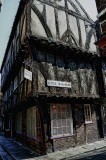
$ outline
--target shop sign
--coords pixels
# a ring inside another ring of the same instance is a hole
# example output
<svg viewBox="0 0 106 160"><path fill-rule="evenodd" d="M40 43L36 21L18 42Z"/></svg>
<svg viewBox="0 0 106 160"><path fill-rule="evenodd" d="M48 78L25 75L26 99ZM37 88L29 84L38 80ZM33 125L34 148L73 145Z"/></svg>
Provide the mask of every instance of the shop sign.
<svg viewBox="0 0 106 160"><path fill-rule="evenodd" d="M69 82L61 81L47 80L47 86L60 87L71 88L71 83Z"/></svg>
<svg viewBox="0 0 106 160"><path fill-rule="evenodd" d="M28 80L32 81L32 72L26 69L24 69L24 78L28 79Z"/></svg>

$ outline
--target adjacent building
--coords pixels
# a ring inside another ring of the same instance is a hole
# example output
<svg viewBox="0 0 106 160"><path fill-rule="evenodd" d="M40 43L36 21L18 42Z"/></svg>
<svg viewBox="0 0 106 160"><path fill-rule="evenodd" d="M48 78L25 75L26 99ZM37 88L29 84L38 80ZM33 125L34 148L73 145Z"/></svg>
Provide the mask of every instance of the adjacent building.
<svg viewBox="0 0 106 160"><path fill-rule="evenodd" d="M0 132L4 131L3 130L3 124L2 126L3 122L2 124L3 114L3 106L2 97L1 88L1 84L0 87Z"/></svg>
<svg viewBox="0 0 106 160"><path fill-rule="evenodd" d="M85 144L96 141L100 138L103 138L102 122L101 115L101 103L100 98L104 93L102 74L102 71L98 69L102 66L99 62L100 56L94 43L96 40L96 35L94 27L94 23L80 4L78 0L35 0L28 2L21 0L8 43L1 69L2 80L2 88L4 104L4 126L6 131L10 131L10 136L15 137L25 145L41 153L45 153Z"/></svg>
<svg viewBox="0 0 106 160"><path fill-rule="evenodd" d="M104 0L96 0L96 4L98 12L98 18L100 25L101 29L101 33L102 33L101 37L97 43L96 43L101 49L105 49L106 45L106 1Z"/></svg>
<svg viewBox="0 0 106 160"><path fill-rule="evenodd" d="M104 93L102 97L101 98L102 105L103 109L102 107L103 117L103 122L104 134L106 137L106 1L104 0L96 0L96 2L98 13L98 19L101 31L101 35L98 39L95 44L98 46L100 52L102 71L103 79Z"/></svg>

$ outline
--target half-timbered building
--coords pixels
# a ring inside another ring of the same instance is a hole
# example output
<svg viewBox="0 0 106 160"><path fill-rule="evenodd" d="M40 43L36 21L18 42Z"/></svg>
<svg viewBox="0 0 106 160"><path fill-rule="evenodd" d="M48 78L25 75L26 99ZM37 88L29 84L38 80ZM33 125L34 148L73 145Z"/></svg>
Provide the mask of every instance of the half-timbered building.
<svg viewBox="0 0 106 160"><path fill-rule="evenodd" d="M100 97L103 93L103 89L101 76L99 58L99 54L94 43L96 40L96 35L94 27L94 23L80 4L78 0L32 0L28 2L21 0L7 47L2 65L2 89L4 101L5 129L10 129L10 133L11 137L15 137L25 145L28 146L41 153L50 152L80 145L96 141L103 136L102 130L101 111Z"/></svg>
<svg viewBox="0 0 106 160"><path fill-rule="evenodd" d="M98 46L100 53L101 59L102 73L103 77L102 80L103 78L104 93L102 97L102 108L103 106L102 110L103 114L102 113L103 117L103 124L104 132L104 136L106 136L106 1L104 0L96 0L96 4L98 12L98 19L101 31L101 35L97 40L95 44ZM97 26L97 30L98 32L98 28Z"/></svg>

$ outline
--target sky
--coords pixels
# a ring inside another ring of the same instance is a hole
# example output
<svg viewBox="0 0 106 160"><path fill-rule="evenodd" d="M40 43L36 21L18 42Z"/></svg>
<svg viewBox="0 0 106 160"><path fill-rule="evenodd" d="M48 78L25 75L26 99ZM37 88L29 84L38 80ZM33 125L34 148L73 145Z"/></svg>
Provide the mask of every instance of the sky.
<svg viewBox="0 0 106 160"><path fill-rule="evenodd" d="M8 41L10 34L10 33L13 23L16 13L19 3L19 0L3 0L3 3L0 14L0 66L1 66L3 58L5 51Z"/></svg>
<svg viewBox="0 0 106 160"><path fill-rule="evenodd" d="M95 0L79 0L80 3L83 7L87 13L88 13L92 20L95 20L93 21L97 20L97 15L98 13L97 12Z"/></svg>
<svg viewBox="0 0 106 160"><path fill-rule="evenodd" d="M20 0L3 0L3 3L0 14L0 66L1 66L3 58L5 51L8 41L10 34L10 33L13 23L16 13L19 3ZM82 5L91 18L92 19L95 21L97 18L96 19L97 13L95 2L95 0L79 0L79 1Z"/></svg>

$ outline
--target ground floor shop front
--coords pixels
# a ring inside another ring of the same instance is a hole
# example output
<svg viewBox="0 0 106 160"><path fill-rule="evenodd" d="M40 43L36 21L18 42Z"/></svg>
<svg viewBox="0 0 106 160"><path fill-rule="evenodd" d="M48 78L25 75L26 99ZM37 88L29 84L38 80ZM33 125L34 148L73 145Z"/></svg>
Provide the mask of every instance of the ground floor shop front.
<svg viewBox="0 0 106 160"><path fill-rule="evenodd" d="M55 100L51 101L51 99L39 98L41 99L36 99L33 103L28 106L26 102L27 107L23 107L19 110L14 111L14 109L11 113L6 113L5 118L5 128L9 128L11 133L11 136L16 138L16 140L20 141L20 142L34 150L35 150L41 154L49 152L47 153L53 152L58 150L62 150L70 147L74 147L89 143L96 141L100 138L103 138L102 124L101 113L101 106L93 100L86 101L80 100L82 101L74 101L69 99L67 100L63 100L59 98L55 98Z"/></svg>

